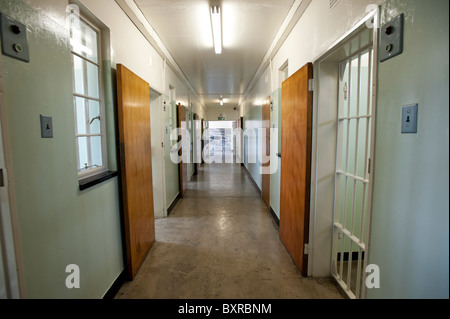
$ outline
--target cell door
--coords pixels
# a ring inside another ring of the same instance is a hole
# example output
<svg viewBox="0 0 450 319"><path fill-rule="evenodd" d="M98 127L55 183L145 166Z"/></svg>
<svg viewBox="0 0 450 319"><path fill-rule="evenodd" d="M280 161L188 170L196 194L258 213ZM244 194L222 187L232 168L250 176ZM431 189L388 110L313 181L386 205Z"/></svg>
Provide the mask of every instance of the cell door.
<svg viewBox="0 0 450 319"><path fill-rule="evenodd" d="M309 231L311 168L312 120L312 101L313 95L310 89L309 84L313 76L313 65L308 63L286 80L282 87L282 134L281 158L280 213L280 239L303 276L307 276L308 256L306 249L309 239Z"/></svg>
<svg viewBox="0 0 450 319"><path fill-rule="evenodd" d="M270 96L264 102L262 108L262 127L265 131L265 137L261 142L265 144L262 148L263 154L263 159L266 155L269 159L268 163L262 163L262 165L266 170L270 171L270 124L271 119L270 102ZM271 174L262 174L262 179L261 183L262 187L262 198L264 202L270 211L270 184Z"/></svg>
<svg viewBox="0 0 450 319"><path fill-rule="evenodd" d="M373 61L373 48L369 47L355 54L339 64L339 86L337 148L335 179L335 186L332 265L331 273L350 298L361 298L365 293L365 264L367 257L367 247L370 218L369 208L371 183L370 164L372 145L372 126L374 125L372 95Z"/></svg>
<svg viewBox="0 0 450 319"><path fill-rule="evenodd" d="M117 64L117 92L118 126L120 146L120 159L124 224L126 251L126 265L129 278L133 279L143 263L155 240L154 208L153 191L151 140L150 97L149 84L121 64Z"/></svg>

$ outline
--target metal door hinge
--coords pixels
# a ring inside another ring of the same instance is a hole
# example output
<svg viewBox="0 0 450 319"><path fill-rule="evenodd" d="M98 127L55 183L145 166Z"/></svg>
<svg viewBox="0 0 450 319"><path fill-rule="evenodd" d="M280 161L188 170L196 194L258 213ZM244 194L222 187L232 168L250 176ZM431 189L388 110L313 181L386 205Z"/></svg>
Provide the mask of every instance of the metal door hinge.
<svg viewBox="0 0 450 319"><path fill-rule="evenodd" d="M3 169L0 169L0 187L5 187L4 174Z"/></svg>
<svg viewBox="0 0 450 319"><path fill-rule="evenodd" d="M304 255L308 255L309 253L309 244L304 244L304 253L303 251Z"/></svg>
<svg viewBox="0 0 450 319"><path fill-rule="evenodd" d="M120 156L121 166L125 166L125 150L124 143L120 143Z"/></svg>
<svg viewBox="0 0 450 319"><path fill-rule="evenodd" d="M309 92L313 92L314 90L314 79L309 79L308 82L308 90Z"/></svg>

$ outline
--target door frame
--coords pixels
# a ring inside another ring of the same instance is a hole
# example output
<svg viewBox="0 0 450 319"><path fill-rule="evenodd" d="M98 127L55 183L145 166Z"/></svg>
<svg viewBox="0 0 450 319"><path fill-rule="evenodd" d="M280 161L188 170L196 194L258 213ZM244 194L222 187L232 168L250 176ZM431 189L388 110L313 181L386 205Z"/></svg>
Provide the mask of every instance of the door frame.
<svg viewBox="0 0 450 319"><path fill-rule="evenodd" d="M0 226L4 227L0 231L0 237L6 236L8 238L0 238L1 244L7 251L0 258L4 259L7 264L2 266L9 268L5 272L5 281L7 298L13 299L26 298L25 277L23 267L19 230L15 192L14 189L14 177L12 161L12 155L9 134L5 96L2 57L0 54L0 158L0 168L2 171L3 186L1 192L1 203L0 212L4 216L4 220L0 220Z"/></svg>
<svg viewBox="0 0 450 319"><path fill-rule="evenodd" d="M334 179L337 136L331 139L335 149L328 151L332 158L324 165L324 159L320 157L321 152L325 153L321 143L327 139L321 137L322 132L319 128L332 120L324 118L323 114L330 111L326 107L337 105L338 97L338 68L333 71L333 64L339 66L339 61L331 63L326 63L342 46L366 28L373 28L372 95L372 122L370 147L371 159L369 167L372 177L374 172L374 152L376 124L377 90L378 52L378 27L380 15L379 7L370 12L358 23L341 37L314 61L314 84L313 125L312 178L311 182L310 255L308 275L314 277L331 276L332 252L332 229L334 222L334 197L335 183ZM369 250L371 209L372 209L373 178L370 178L368 205L368 219L366 251L366 257ZM336 127L333 132L337 135L337 113L333 122ZM330 87L335 84L336 92L330 92ZM328 179L328 185L319 185ZM364 262L364 270L367 265L367 256ZM331 101L325 95L331 96ZM324 95L321 94L323 88Z"/></svg>
<svg viewBox="0 0 450 319"><path fill-rule="evenodd" d="M152 102L157 99L158 111L159 126L155 128L151 127L151 129L155 129L155 130L159 128L160 138L161 150L160 159L161 163L160 167L162 171L162 179L161 183L162 189L162 193L163 199L162 197L163 209L163 217L167 217L166 189L165 170L165 162L164 158L165 148L164 144L165 130L164 131L163 110L164 105L163 102L163 95L159 91L155 89L150 85L150 90L151 102ZM156 94L158 96L152 101L152 95ZM154 146L159 148L159 145Z"/></svg>
<svg viewBox="0 0 450 319"><path fill-rule="evenodd" d="M187 189L188 175L188 164L183 162L183 153L185 150L183 145L187 145L190 149L190 143L183 142L182 137L182 133L183 132L179 131L178 140L179 144L181 142L180 148L178 153L180 157L179 168L179 184L180 198L184 198ZM181 122L183 121L181 112L183 109L184 116L185 128L187 131L187 126L188 120L186 117L188 111L186 107L180 103L177 104L177 124L179 130L182 128ZM190 157L190 151L188 155Z"/></svg>
<svg viewBox="0 0 450 319"><path fill-rule="evenodd" d="M265 140L261 140L262 146L261 150L264 149L263 145L266 144L265 150L266 154L262 154L262 159L267 155L269 159L268 163L262 163L262 167L270 167L271 163L271 144L270 137L271 109L270 111L271 103L271 98L269 95L264 101L262 107L262 112L261 117L262 115L263 131L265 128L266 132ZM262 174L261 181L261 196L264 202L270 211L270 194L271 174ZM265 109L268 117L264 117L265 113ZM269 154L266 153L269 152Z"/></svg>

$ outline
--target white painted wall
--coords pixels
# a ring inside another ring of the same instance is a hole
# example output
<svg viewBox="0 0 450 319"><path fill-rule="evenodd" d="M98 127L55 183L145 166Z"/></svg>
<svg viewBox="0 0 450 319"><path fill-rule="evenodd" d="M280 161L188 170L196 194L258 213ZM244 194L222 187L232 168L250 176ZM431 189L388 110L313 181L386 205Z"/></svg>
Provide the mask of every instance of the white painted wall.
<svg viewBox="0 0 450 319"><path fill-rule="evenodd" d="M190 90L186 82L179 78L175 72L168 65L165 61L168 58L161 56L138 29L115 1L105 0L82 0L81 2L110 29L111 37L112 67L115 68L116 64L123 64L128 68L150 84L152 89L162 94L169 95L170 87L175 88L175 100L177 104L182 103L191 113L197 113L201 118L205 118L206 114L204 106L196 93ZM163 113L153 113L159 117L151 119L157 123L163 123ZM158 147L162 141L157 142L154 138L153 140L152 149ZM161 162L155 161L155 167L162 167L162 157ZM188 170L190 173L193 169L192 164L188 164ZM192 129L189 123L187 129ZM155 172L155 177L160 176ZM154 128L159 131L159 127Z"/></svg>
<svg viewBox="0 0 450 319"><path fill-rule="evenodd" d="M380 64L378 70L379 78L374 183L372 221L369 262L379 265L381 273L381 288L368 290L368 298L406 298L411 299L436 298L449 299L449 90L449 2L445 0L410 0L406 1L390 0L382 7L381 14L382 21L389 21L401 13L405 13L404 54ZM401 106L419 103L418 134L401 134Z"/></svg>
<svg viewBox="0 0 450 319"><path fill-rule="evenodd" d="M217 121L219 116L221 115L225 117L226 121L237 121L239 118L239 114L240 116L239 109L235 111L233 107L217 107L211 108L212 107L208 108L206 113L206 117L208 121Z"/></svg>

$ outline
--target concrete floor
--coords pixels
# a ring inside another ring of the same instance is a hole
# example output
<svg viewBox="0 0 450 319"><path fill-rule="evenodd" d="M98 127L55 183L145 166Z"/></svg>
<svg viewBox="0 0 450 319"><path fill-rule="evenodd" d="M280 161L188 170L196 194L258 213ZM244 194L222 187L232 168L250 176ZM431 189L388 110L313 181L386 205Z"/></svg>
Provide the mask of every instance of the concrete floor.
<svg viewBox="0 0 450 319"><path fill-rule="evenodd" d="M279 239L278 227L261 199L257 188L240 164L214 164L202 166L198 174L189 185L185 198L180 200L168 218L156 220L156 241L149 254L134 280L123 285L115 298L164 299L338 299L344 298L334 281L328 278L316 279L302 277Z"/></svg>

